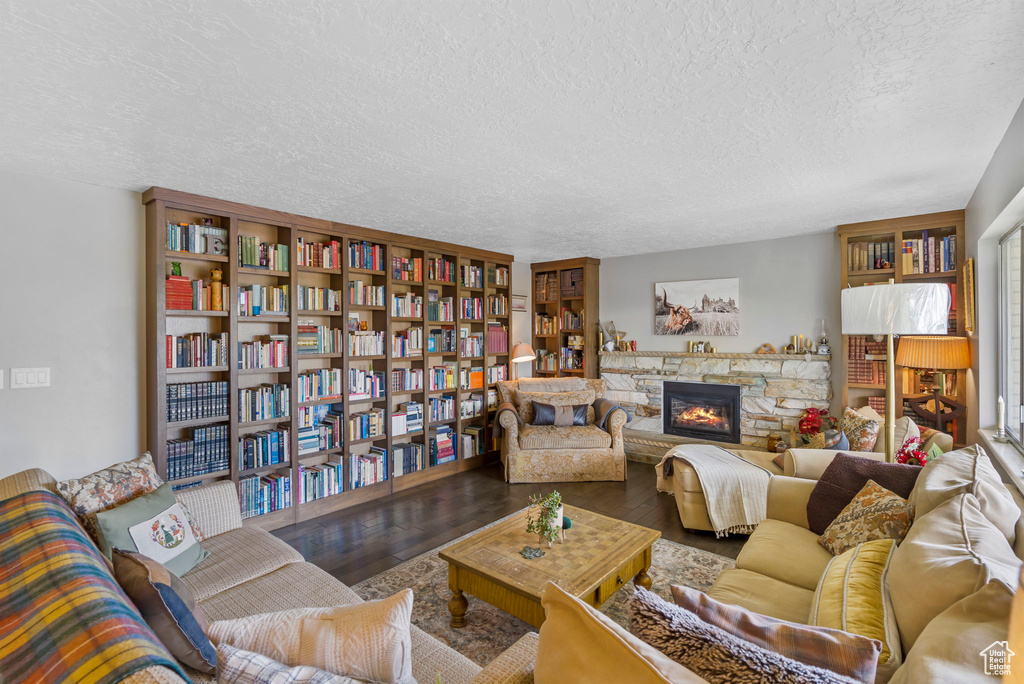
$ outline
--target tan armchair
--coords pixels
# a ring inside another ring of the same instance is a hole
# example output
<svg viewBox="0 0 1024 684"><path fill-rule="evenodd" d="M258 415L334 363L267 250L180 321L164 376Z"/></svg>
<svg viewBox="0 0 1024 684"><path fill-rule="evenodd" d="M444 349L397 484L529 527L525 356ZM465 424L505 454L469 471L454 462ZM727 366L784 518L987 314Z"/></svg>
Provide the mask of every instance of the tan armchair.
<svg viewBox="0 0 1024 684"><path fill-rule="evenodd" d="M605 382L601 379L560 378L555 379L527 379L498 382L497 387L500 401L498 421L502 431L501 456L506 481L512 483L566 482L575 481L624 481L626 477L626 461L622 431L628 417L623 409L612 409L604 418L604 427L599 426L602 417L589 412L587 425L566 427L530 425L528 410L521 410L516 404L516 392L522 382L523 391L556 392L593 389L598 405L605 395Z"/></svg>

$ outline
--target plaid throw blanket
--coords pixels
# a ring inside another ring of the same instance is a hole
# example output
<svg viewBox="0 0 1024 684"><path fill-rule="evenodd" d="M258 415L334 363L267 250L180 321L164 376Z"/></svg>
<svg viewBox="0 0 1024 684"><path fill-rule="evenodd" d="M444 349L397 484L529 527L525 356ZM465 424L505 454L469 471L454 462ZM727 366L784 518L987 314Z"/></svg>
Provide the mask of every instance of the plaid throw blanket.
<svg viewBox="0 0 1024 684"><path fill-rule="evenodd" d="M169 667L184 677L184 673L155 637L111 575L105 561L82 530L72 512L60 498L49 492L34 491L0 502L0 680L5 683L118 682L141 669L156 665Z"/></svg>

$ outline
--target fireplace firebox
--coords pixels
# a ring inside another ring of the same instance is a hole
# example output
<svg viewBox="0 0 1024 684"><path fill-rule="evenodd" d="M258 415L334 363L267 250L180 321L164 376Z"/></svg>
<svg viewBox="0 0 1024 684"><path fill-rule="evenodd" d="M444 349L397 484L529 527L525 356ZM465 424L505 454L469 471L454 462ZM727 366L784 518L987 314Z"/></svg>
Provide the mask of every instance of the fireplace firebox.
<svg viewBox="0 0 1024 684"><path fill-rule="evenodd" d="M664 433L685 437L740 444L740 386L708 383L665 381L663 389L662 412Z"/></svg>

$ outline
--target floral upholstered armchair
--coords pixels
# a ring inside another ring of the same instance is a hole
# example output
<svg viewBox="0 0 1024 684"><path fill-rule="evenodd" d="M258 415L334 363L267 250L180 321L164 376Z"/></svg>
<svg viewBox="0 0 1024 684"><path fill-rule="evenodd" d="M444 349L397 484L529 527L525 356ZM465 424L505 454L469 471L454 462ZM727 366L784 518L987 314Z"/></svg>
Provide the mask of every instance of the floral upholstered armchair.
<svg viewBox="0 0 1024 684"><path fill-rule="evenodd" d="M498 382L499 402L497 418L501 433L501 456L506 481L512 483L560 482L574 481L622 481L626 479L626 466L622 430L628 419L627 413L605 397L605 381L600 379L564 378L524 378L517 381Z"/></svg>

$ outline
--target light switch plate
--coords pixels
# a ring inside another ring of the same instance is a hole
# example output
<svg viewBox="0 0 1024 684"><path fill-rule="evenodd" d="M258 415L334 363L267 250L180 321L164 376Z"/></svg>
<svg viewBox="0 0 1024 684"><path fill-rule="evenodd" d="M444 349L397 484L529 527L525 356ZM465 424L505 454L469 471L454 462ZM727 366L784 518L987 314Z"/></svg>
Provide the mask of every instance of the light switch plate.
<svg viewBox="0 0 1024 684"><path fill-rule="evenodd" d="M11 389L22 389L50 387L50 368L11 368Z"/></svg>

